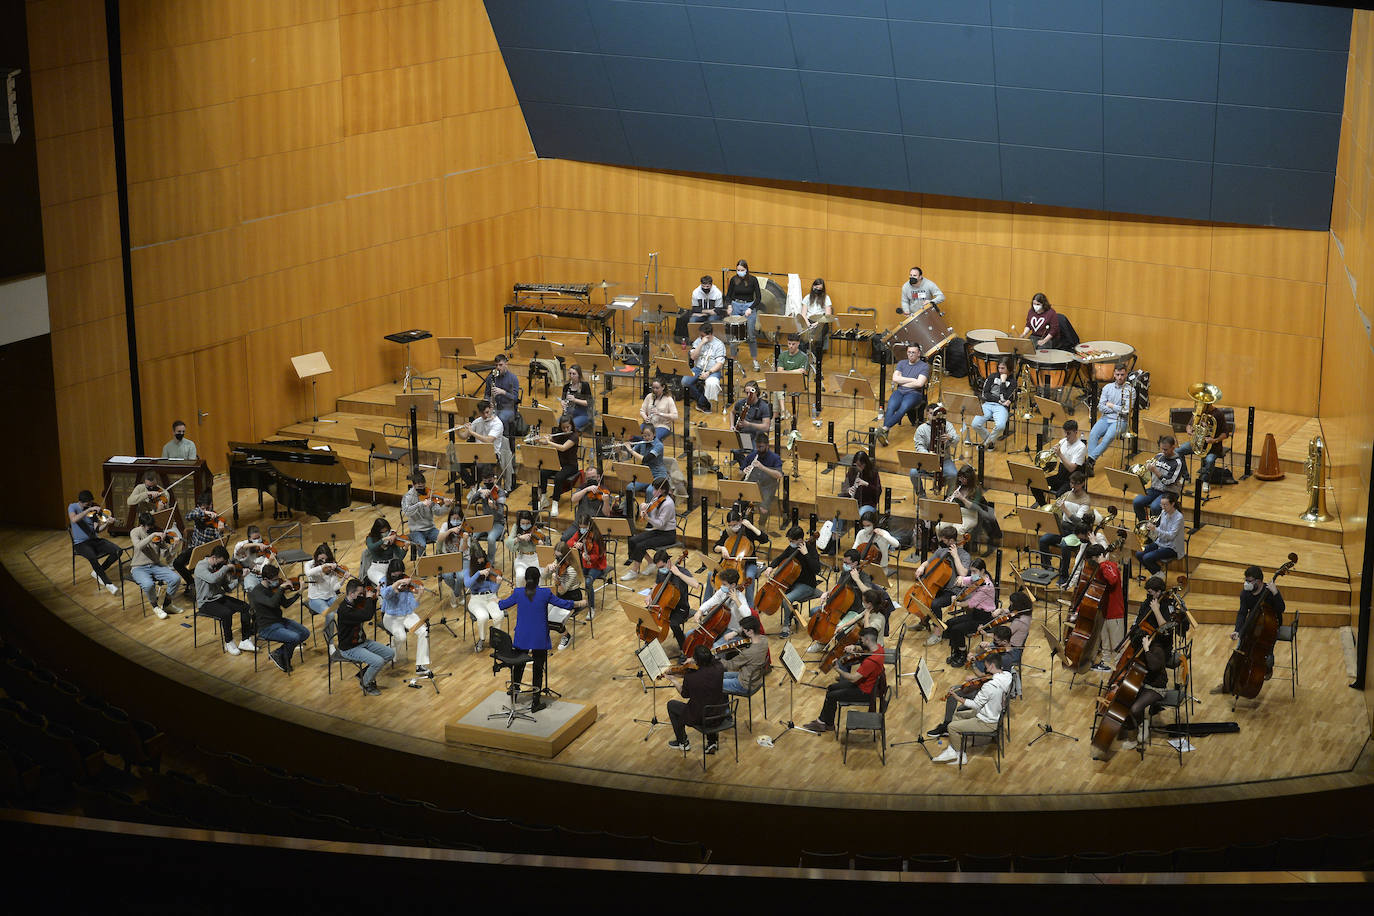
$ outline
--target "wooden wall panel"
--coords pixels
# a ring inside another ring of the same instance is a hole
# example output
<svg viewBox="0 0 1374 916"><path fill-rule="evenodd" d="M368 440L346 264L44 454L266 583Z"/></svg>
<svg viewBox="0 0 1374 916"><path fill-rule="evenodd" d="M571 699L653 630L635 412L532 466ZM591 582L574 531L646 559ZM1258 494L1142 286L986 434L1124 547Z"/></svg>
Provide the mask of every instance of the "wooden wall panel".
<svg viewBox="0 0 1374 916"><path fill-rule="evenodd" d="M376 246L348 254L344 261L344 283L349 296L355 301L377 298L385 294L439 281L448 276L446 232L435 232L427 235Z"/></svg>
<svg viewBox="0 0 1374 916"><path fill-rule="evenodd" d="M46 269L51 272L102 260L119 251L119 228L116 197L111 193L55 205L44 204L42 215Z"/></svg>
<svg viewBox="0 0 1374 916"><path fill-rule="evenodd" d="M102 194L112 194L116 190L113 163L113 135L110 129L97 128L37 141L38 174L40 187L44 188L43 199L50 204L61 203Z"/></svg>
<svg viewBox="0 0 1374 916"><path fill-rule="evenodd" d="M192 45L123 54L125 117L132 119L185 110L210 107L231 102L235 96L239 80L246 77L239 67L245 62L237 58L233 40L221 39Z"/></svg>
<svg viewBox="0 0 1374 916"><path fill-rule="evenodd" d="M347 287L345 277L345 256L343 255L245 279L235 288L232 320L237 328L258 328L294 319L313 316L341 307L354 297ZM333 325L334 334L347 334L347 328Z"/></svg>
<svg viewBox="0 0 1374 916"><path fill-rule="evenodd" d="M903 192L853 188L845 188L842 193L830 192L826 203L827 219L826 227L833 232L850 231L899 236L915 239L921 235L923 211L919 194Z"/></svg>
<svg viewBox="0 0 1374 916"><path fill-rule="evenodd" d="M240 220L238 167L228 167L128 185L131 245L137 247L207 232L237 224Z"/></svg>
<svg viewBox="0 0 1374 916"><path fill-rule="evenodd" d="M638 218L630 215L593 213L582 211L541 208L540 252L545 256L596 260L612 253L623 258L633 255L633 248L638 238Z"/></svg>
<svg viewBox="0 0 1374 916"><path fill-rule="evenodd" d="M110 455L133 454L132 407L128 372L119 372L108 376L90 378L60 391L57 401L57 423L61 438L61 468L64 493L73 497L79 490L88 488L95 492L102 487L101 465Z"/></svg>
<svg viewBox="0 0 1374 916"><path fill-rule="evenodd" d="M728 180L708 177L698 177L665 172L641 171L639 175L641 208L644 213L663 216L731 221L733 212L733 185ZM541 161L540 168L544 167L546 161Z"/></svg>
<svg viewBox="0 0 1374 916"><path fill-rule="evenodd" d="M343 144L339 143L286 152L241 162L239 180L243 220L249 220L335 201L343 196L342 170L340 166Z"/></svg>
<svg viewBox="0 0 1374 916"><path fill-rule="evenodd" d="M103 7L99 0L40 0L40 2L28 2L25 9L30 65L35 71L60 68L91 61L104 61L108 59Z"/></svg>
<svg viewBox="0 0 1374 916"><path fill-rule="evenodd" d="M326 259L343 250L346 243L346 201L336 201L328 204L243 223L236 228L242 261L242 270L245 275L265 274Z"/></svg>
<svg viewBox="0 0 1374 916"><path fill-rule="evenodd" d="M1114 214L1109 223L1108 232L1109 242L1108 257L1115 260L1141 261L1155 264L1206 269L1211 266L1211 223L1178 222L1161 219Z"/></svg>
<svg viewBox="0 0 1374 916"><path fill-rule="evenodd" d="M444 174L444 135L442 121L351 136L343 140L344 160L344 195L351 196L440 177Z"/></svg>
<svg viewBox="0 0 1374 916"><path fill-rule="evenodd" d="M1236 400L1241 403L1254 403L1275 411L1311 415L1310 405L1316 404L1321 362L1321 340L1243 328L1213 328L1207 334L1208 345L1205 363L1194 363L1190 365L1205 365L1205 380L1220 386L1224 392L1236 392Z"/></svg>
<svg viewBox="0 0 1374 916"><path fill-rule="evenodd" d="M1327 233L1273 228L1226 226L1215 226L1212 235L1212 269L1247 275L1278 278L1315 283L1325 283Z"/></svg>
<svg viewBox="0 0 1374 916"><path fill-rule="evenodd" d="M194 356L184 351L156 359L142 359L140 366L140 383L143 391L142 400L143 435L149 451L159 450L162 443L167 441L172 424L179 419L188 424L187 436L197 442L198 453L212 462L212 457L206 455L196 433L196 417L192 415L198 402L195 389Z"/></svg>
<svg viewBox="0 0 1374 916"><path fill-rule="evenodd" d="M235 233L229 230L213 232L132 251L132 274L136 304L145 304L231 284L241 276L238 247L235 241Z"/></svg>
<svg viewBox="0 0 1374 916"><path fill-rule="evenodd" d="M339 0L237 0L228 9L232 34L276 29L335 18L340 12Z"/></svg>
<svg viewBox="0 0 1374 916"><path fill-rule="evenodd" d="M253 438L258 439L271 436L284 426L309 418L309 383L300 380L290 362L291 357L304 353L300 320L294 320L268 329L252 332L245 336L246 374Z"/></svg>
<svg viewBox="0 0 1374 916"><path fill-rule="evenodd" d="M826 261L829 273L827 280L842 280L871 283L875 278L894 278L892 282L900 288L899 280L907 276L911 265L920 262L920 243L912 239L896 236L862 234L855 232L831 232L826 234ZM803 282L809 282L810 277L803 277Z"/></svg>
<svg viewBox="0 0 1374 916"><path fill-rule="evenodd" d="M286 28L238 35L234 40L233 52L237 91L240 96L294 89L326 82L338 82L340 75L338 22L332 19Z"/></svg>
<svg viewBox="0 0 1374 916"><path fill-rule="evenodd" d="M445 26L443 3L418 3L366 13L341 16L339 20L339 52L343 74L357 74L372 71L402 68L419 63L455 56L457 52L453 36Z"/></svg>
<svg viewBox="0 0 1374 916"><path fill-rule="evenodd" d="M538 166L539 205L550 208L635 214L639 212L638 199L639 183L635 172L599 164L574 162L565 160L546 160Z"/></svg>
<svg viewBox="0 0 1374 916"><path fill-rule="evenodd" d="M344 133L349 135L422 123L442 118L445 113L445 78L449 74L444 61L432 61L408 67L378 70L344 78L341 85Z"/></svg>
<svg viewBox="0 0 1374 916"><path fill-rule="evenodd" d="M1012 204L1006 203L924 195L921 200L921 236L927 238L989 246L1011 247L1012 241ZM931 271L933 277L938 271Z"/></svg>
<svg viewBox="0 0 1374 916"><path fill-rule="evenodd" d="M453 273L459 275L478 271L490 266L509 263L525 256L537 235L538 212L531 209L501 215L488 220L468 224L448 230L449 255Z"/></svg>
<svg viewBox="0 0 1374 916"><path fill-rule="evenodd" d="M228 336L228 330L238 324L240 315L251 314L252 300L240 295L235 286L224 286L138 307L135 313L141 361L163 358L173 354L205 349Z"/></svg>
<svg viewBox="0 0 1374 916"><path fill-rule="evenodd" d="M53 329L68 327L105 317L124 314L122 264L118 258L109 258L60 271L48 271L47 276L50 324ZM52 303L58 303L61 307L53 308Z"/></svg>
<svg viewBox="0 0 1374 916"><path fill-rule="evenodd" d="M240 153L245 159L330 143L343 138L341 96L338 83L321 83L291 90L241 97L235 102L235 123Z"/></svg>
<svg viewBox="0 0 1374 916"><path fill-rule="evenodd" d="M445 91L443 96L445 116L455 116L479 111L518 106L518 101L499 50L485 53L450 58L441 62L443 67L442 83Z"/></svg>
<svg viewBox="0 0 1374 916"><path fill-rule="evenodd" d="M647 252L658 251L660 270L666 267L687 269L692 275L689 283L696 282L702 274L710 273L715 283L720 284L720 269L735 262L738 258L734 223L701 219L674 219L652 216L645 216L640 218L640 241L637 250L644 252L647 264Z"/></svg>
<svg viewBox="0 0 1374 916"><path fill-rule="evenodd" d="M486 219L499 214L537 206L539 202L538 187L538 171L540 164L531 159L449 175L443 179L447 223L454 226L475 220Z"/></svg>
<svg viewBox="0 0 1374 916"><path fill-rule="evenodd" d="M126 120L126 149L130 182L135 183L199 171L229 167L239 160L237 122L233 104L228 102L218 105L181 111L145 118Z"/></svg>
<svg viewBox="0 0 1374 916"><path fill-rule="evenodd" d="M746 179L736 182L733 219L737 222L774 226L784 225L800 229L825 229L827 195L818 186L796 183L771 183Z"/></svg>
<svg viewBox="0 0 1374 916"><path fill-rule="evenodd" d="M1038 292L1044 292L1056 308L1072 316L1078 311L1086 309L1103 309L1107 303L1107 264L1106 259L1017 248L1012 250L1011 298L1028 302Z"/></svg>
<svg viewBox="0 0 1374 916"><path fill-rule="evenodd" d="M444 167L446 172L462 171L533 156L534 150L522 114L517 106L445 118L443 122L444 134Z"/></svg>
<svg viewBox="0 0 1374 916"><path fill-rule="evenodd" d="M1321 337L1325 289L1324 285L1252 276L1245 276L1213 271L1211 277L1211 297L1207 321L1214 326L1249 328L1309 337Z"/></svg>
<svg viewBox="0 0 1374 916"><path fill-rule="evenodd" d="M1012 225L1012 245L1017 248L1087 256L1097 258L1107 258L1109 245L1109 221L1105 213L1059 208L1035 207L1028 205L1016 205L1013 212Z"/></svg>
<svg viewBox="0 0 1374 916"><path fill-rule="evenodd" d="M32 74L33 118L35 135L41 139L102 127L109 128L112 122L108 76L108 62L103 53L101 59L52 70L37 70Z"/></svg>
<svg viewBox="0 0 1374 916"><path fill-rule="evenodd" d="M447 225L444 182L437 179L351 198L344 201L345 212L342 224L346 225L346 246L349 251L443 230Z"/></svg>
<svg viewBox="0 0 1374 916"><path fill-rule="evenodd" d="M1197 322L1206 318L1210 292L1210 271L1123 260L1107 261L1107 290L1104 305L1113 312L1124 311L1141 314L1153 314L1174 320Z"/></svg>
<svg viewBox="0 0 1374 916"><path fill-rule="evenodd" d="M952 292L1002 299L1011 299L1011 252L1009 248L993 247L926 236L922 242L923 268L948 296Z"/></svg>
<svg viewBox="0 0 1374 916"><path fill-rule="evenodd" d="M807 283L813 277L825 275L827 267L826 252L826 236L823 230L798 229L787 225L767 225L737 224L735 231L735 243L739 253L727 262L732 267L738 259L745 259L754 270L775 273L799 273Z"/></svg>
<svg viewBox="0 0 1374 916"><path fill-rule="evenodd" d="M54 329L51 333L53 352L64 354L67 358L54 363L54 381L59 391L77 384L90 377L102 377L128 369L128 358L125 316L121 313L63 329Z"/></svg>

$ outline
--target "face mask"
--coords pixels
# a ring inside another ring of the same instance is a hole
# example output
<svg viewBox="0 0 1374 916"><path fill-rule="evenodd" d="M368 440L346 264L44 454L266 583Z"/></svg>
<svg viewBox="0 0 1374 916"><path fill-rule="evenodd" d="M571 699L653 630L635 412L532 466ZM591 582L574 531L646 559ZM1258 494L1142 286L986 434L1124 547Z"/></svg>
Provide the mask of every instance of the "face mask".
<svg viewBox="0 0 1374 916"><path fill-rule="evenodd" d="M185 434L184 431L179 431L174 433L174 438L178 440L182 440Z"/></svg>
<svg viewBox="0 0 1374 916"><path fill-rule="evenodd" d="M1043 307L1038 304L1033 306L1034 311L1038 314L1043 312Z"/></svg>
<svg viewBox="0 0 1374 916"><path fill-rule="evenodd" d="M532 527L530 523L520 523L521 530L528 530Z"/></svg>
<svg viewBox="0 0 1374 916"><path fill-rule="evenodd" d="M823 292L823 287L816 286L811 289L814 294L819 294Z"/></svg>
<svg viewBox="0 0 1374 916"><path fill-rule="evenodd" d="M852 571L853 567L851 563L845 562L843 565L843 569L846 573Z"/></svg>
<svg viewBox="0 0 1374 916"><path fill-rule="evenodd" d="M704 293L709 294L711 287L709 286L702 286L700 290Z"/></svg>
<svg viewBox="0 0 1374 916"><path fill-rule="evenodd" d="M737 274L740 278L746 276L747 272L746 268L737 268Z"/></svg>
<svg viewBox="0 0 1374 916"><path fill-rule="evenodd" d="M802 546L800 542L794 542L789 545L793 550L799 550Z"/></svg>
<svg viewBox="0 0 1374 916"><path fill-rule="evenodd" d="M915 277L909 277L908 281L910 285L914 286L919 285L920 279Z"/></svg>
<svg viewBox="0 0 1374 916"><path fill-rule="evenodd" d="M589 532L589 527L580 527L579 532L584 535Z"/></svg>
<svg viewBox="0 0 1374 916"><path fill-rule="evenodd" d="M249 541L252 543L261 543L262 539L260 535L254 535L249 537Z"/></svg>

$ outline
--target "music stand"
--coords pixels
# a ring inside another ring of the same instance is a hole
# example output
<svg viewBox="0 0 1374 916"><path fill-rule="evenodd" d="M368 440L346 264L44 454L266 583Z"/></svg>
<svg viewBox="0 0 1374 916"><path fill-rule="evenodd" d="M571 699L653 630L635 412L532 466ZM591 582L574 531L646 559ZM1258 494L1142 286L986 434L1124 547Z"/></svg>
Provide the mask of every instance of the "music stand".
<svg viewBox="0 0 1374 916"><path fill-rule="evenodd" d="M613 359L606 354L598 351L578 351L565 359L569 366L578 365L585 381L597 381L599 376L604 377L614 364ZM603 391L610 391L608 380Z"/></svg>
<svg viewBox="0 0 1374 916"><path fill-rule="evenodd" d="M640 483L653 483L653 474L646 466L627 462L612 462L611 473L625 485L631 482Z"/></svg>
<svg viewBox="0 0 1374 916"><path fill-rule="evenodd" d="M961 430L961 437L967 441L967 435L971 430L971 419L982 415L982 398L974 395L956 392L942 392L942 401L946 407L948 416L952 423L954 417L958 416Z"/></svg>
<svg viewBox="0 0 1374 916"><path fill-rule="evenodd" d="M413 329L386 335L384 339L404 345L406 349L406 363L405 374L401 389L406 392L410 391L412 374L411 353L411 345L415 342L433 337L432 333L426 330Z"/></svg>
<svg viewBox="0 0 1374 916"><path fill-rule="evenodd" d="M1160 437L1167 435L1171 435L1182 442L1182 432L1174 429L1171 423L1163 422L1142 415L1139 419L1140 436L1145 442L1157 443Z"/></svg>
<svg viewBox="0 0 1374 916"><path fill-rule="evenodd" d="M193 569L200 561L206 557L213 551L215 547L225 545L227 540L227 536L223 536L215 540L204 543L192 549L190 558L188 561L188 567Z"/></svg>
<svg viewBox="0 0 1374 916"><path fill-rule="evenodd" d="M779 342L787 334L797 332L797 316L782 314L762 313L758 316L757 325L759 332L773 335Z"/></svg>
<svg viewBox="0 0 1374 916"><path fill-rule="evenodd" d="M521 445L520 455L521 459L521 470L533 469L537 471L544 470L556 470L560 465L560 453L555 447L527 443Z"/></svg>
<svg viewBox="0 0 1374 916"><path fill-rule="evenodd" d="M1105 470L1110 487L1122 490L1123 503L1128 492L1134 495L1144 495L1145 490L1138 476L1130 471L1107 467Z"/></svg>
<svg viewBox="0 0 1374 916"><path fill-rule="evenodd" d="M934 757L929 748L924 745L927 740L924 728L924 717L926 704L934 691L933 679L924 654L918 660L916 672L911 675L917 686L921 699L921 710L918 722L916 739L908 741L894 742L888 746L894 748L914 743L919 744L933 763Z"/></svg>
<svg viewBox="0 0 1374 916"><path fill-rule="evenodd" d="M857 525L859 517L859 505L853 497L845 497L822 495L818 493L815 498L817 509L817 517L823 521L842 521ZM843 552L837 543L835 552L837 556ZM836 538L840 537L839 532L833 532L831 537Z"/></svg>
<svg viewBox="0 0 1374 916"><path fill-rule="evenodd" d="M934 525L938 533L939 527L945 524L954 524L962 521L962 507L956 502L923 498L918 501L918 520Z"/></svg>
<svg viewBox="0 0 1374 916"><path fill-rule="evenodd" d="M827 440L810 440L798 438L793 445L794 452L799 458L813 461L813 493L819 494L818 480L821 462L825 462L829 467L838 464L839 460L838 449L834 443Z"/></svg>
<svg viewBox="0 0 1374 916"><path fill-rule="evenodd" d="M759 505L762 501L761 491L758 483L751 481L735 481L726 479L718 481L717 486L719 505L731 505L741 501Z"/></svg>
<svg viewBox="0 0 1374 916"><path fill-rule="evenodd" d="M456 415L463 418L474 416L477 412L477 406L483 398L459 395L447 398L439 402L440 409L444 404L453 403L452 412Z"/></svg>
<svg viewBox="0 0 1374 916"><path fill-rule="evenodd" d="M337 546L339 539L349 543L356 539L356 531L355 522L351 519L312 523L309 529L310 540L319 543L328 542L332 553L337 557L339 553Z"/></svg>
<svg viewBox="0 0 1374 916"><path fill-rule="evenodd" d="M805 672L805 662L790 641L785 641L779 660L787 678L789 689L789 711L787 720L779 720L779 724L783 726L784 731L776 737L768 738L768 746L772 746L784 736L793 730L800 730L794 720L794 688L799 683L803 683L802 678ZM761 742L766 739L760 738Z"/></svg>
<svg viewBox="0 0 1374 916"><path fill-rule="evenodd" d="M428 393L412 394L399 394L395 396L394 405L407 419L412 406L416 411L417 423L430 419L437 422L436 402L434 396Z"/></svg>
<svg viewBox="0 0 1374 916"><path fill-rule="evenodd" d="M473 441L469 442L460 441L454 444L457 464L492 465L498 468L498 477L502 474L499 461L494 444L477 442ZM500 482L504 485L504 479Z"/></svg>
<svg viewBox="0 0 1374 916"><path fill-rule="evenodd" d="M559 418L554 410L540 405L531 404L519 407L517 412L531 429L537 428L543 430L547 434L552 434L556 429L557 423Z"/></svg>
<svg viewBox="0 0 1374 916"><path fill-rule="evenodd" d="M603 414L601 418L605 426L612 438L620 440L627 440L639 437L641 431L642 419L608 414Z"/></svg>
<svg viewBox="0 0 1374 916"><path fill-rule="evenodd" d="M559 351L563 350L565 345L558 341L553 341L542 338L526 336L522 336L516 339L514 349L516 355L522 359L529 360L541 359L551 361L557 361Z"/></svg>
<svg viewBox="0 0 1374 916"><path fill-rule="evenodd" d="M859 375L836 374L831 377L836 384L839 395L849 395L851 399L851 432L855 431L857 427L856 415L860 399L865 399L864 403L876 402L870 381L866 376Z"/></svg>
<svg viewBox="0 0 1374 916"><path fill-rule="evenodd" d="M798 396L804 396L808 394L804 371L770 371L765 373L764 382L768 391L781 395L785 399Z"/></svg>
<svg viewBox="0 0 1374 916"><path fill-rule="evenodd" d="M1014 355L1020 357L1035 352L1035 344L1032 339L1018 336L998 336L993 338L998 355Z"/></svg>
<svg viewBox="0 0 1374 916"><path fill-rule="evenodd" d="M662 375L670 375L679 379L692 374L692 367L690 361L684 358L665 356L660 355L655 360L655 373Z"/></svg>
<svg viewBox="0 0 1374 916"><path fill-rule="evenodd" d="M372 491L372 503L376 505L376 490L372 470L372 463L374 456L378 456L385 460L392 461L396 468L396 479L399 480L399 459L408 453L408 448L399 446L393 447L387 440L386 436L374 430L357 427L355 431L355 436L360 446L368 451L368 474L369 486Z"/></svg>
<svg viewBox="0 0 1374 916"><path fill-rule="evenodd" d="M1043 737L1052 735L1078 742L1077 737L1055 730L1050 723L1049 719L1053 709L1053 691L1056 665L1054 658L1062 652L1062 647L1057 637L1045 624L1041 623L1042 630L1046 638L1050 653L1050 657L1047 666L1049 670L1049 687L1047 699L1047 708L1046 721L1035 726L1040 733L1027 744L1028 748Z"/></svg>
<svg viewBox="0 0 1374 916"><path fill-rule="evenodd" d="M731 451L743 447L738 433L734 430L699 426L692 429L699 447L701 448L718 453L726 450Z"/></svg>
<svg viewBox="0 0 1374 916"><path fill-rule="evenodd" d="M833 318L835 330L831 333L836 334L849 333L851 365L851 369L855 367L857 351L851 344L858 341L862 332L867 332L871 335L876 329L876 312L872 313L842 313L827 317Z"/></svg>
<svg viewBox="0 0 1374 916"><path fill-rule="evenodd" d="M301 381L310 378L312 394L312 424L336 423L336 420L329 419L321 421L319 417L317 395L317 379L318 375L329 373L332 369L323 351L317 351L310 353L291 357L292 365Z"/></svg>
<svg viewBox="0 0 1374 916"><path fill-rule="evenodd" d="M433 576L440 576L463 572L463 558L461 553L443 553L431 555L421 555L416 562L416 576L423 578ZM441 613L438 624L444 627L454 638L459 638L457 634L449 623L446 615ZM436 586L436 599L440 595Z"/></svg>
<svg viewBox="0 0 1374 916"><path fill-rule="evenodd" d="M1026 487L1029 494L1034 498L1033 490L1048 492L1049 485L1044 471L1036 465L1026 464L1008 460L1007 468L1014 485ZM1003 517L1008 517L1016 512L1019 505L1019 491L1013 489L1014 501L1013 512Z"/></svg>
<svg viewBox="0 0 1374 916"><path fill-rule="evenodd" d="M453 358L461 367L461 358L475 359L477 355L473 338L469 337L449 337L441 336L436 338L440 359Z"/></svg>

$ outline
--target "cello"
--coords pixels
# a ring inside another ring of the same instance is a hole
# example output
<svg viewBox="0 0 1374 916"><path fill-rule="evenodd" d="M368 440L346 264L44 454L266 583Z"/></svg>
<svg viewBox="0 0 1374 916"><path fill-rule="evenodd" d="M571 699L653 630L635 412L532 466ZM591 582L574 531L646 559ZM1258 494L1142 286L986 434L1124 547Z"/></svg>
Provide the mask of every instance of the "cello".
<svg viewBox="0 0 1374 916"><path fill-rule="evenodd" d="M785 600L785 595L797 582L803 570L803 564L797 552L793 550L790 555L775 568L765 572L756 585L755 604L755 612L760 615L772 615L780 610ZM814 549L814 543L809 541L809 549Z"/></svg>
<svg viewBox="0 0 1374 916"><path fill-rule="evenodd" d="M1098 613L1110 586L1101 572L1101 563L1095 558L1085 560L1073 599L1070 604L1071 612L1063 630L1061 664L1068 669L1079 669L1086 659L1086 651L1096 631ZM1124 542L1124 531L1108 550L1107 556L1119 549Z"/></svg>
<svg viewBox="0 0 1374 916"><path fill-rule="evenodd" d="M955 571L952 556L948 553L935 562L911 586L904 597L903 605L908 614L913 614L923 621L937 620L930 616L930 608L936 597L954 577ZM956 541L955 549L968 543L969 535L965 534Z"/></svg>
<svg viewBox="0 0 1374 916"><path fill-rule="evenodd" d="M729 602L725 601L715 609L693 630L685 635L681 649L683 654L690 657L697 646L711 647L728 629L731 618ZM743 601L742 590L739 595Z"/></svg>
<svg viewBox="0 0 1374 916"><path fill-rule="evenodd" d="M1224 672L1222 682L1223 692L1238 698L1254 699L1264 683L1272 673L1272 656L1279 626L1278 611L1272 600L1272 593L1267 585L1261 585L1261 591L1240 632L1238 640ZM1271 585L1297 565L1299 555L1290 552L1288 561L1276 570L1271 580Z"/></svg>
<svg viewBox="0 0 1374 916"><path fill-rule="evenodd" d="M819 670L823 673L829 672L847 653L849 647L858 645L860 641L861 621L857 620L835 639L834 643L821 660ZM862 657L855 655L856 659Z"/></svg>
<svg viewBox="0 0 1374 916"><path fill-rule="evenodd" d="M755 550L755 543L744 524L746 520L741 513L740 520L740 530L732 535L729 535L721 545L729 554L720 561L712 583L716 589L724 587L723 572L728 569L735 569L739 574L741 583L745 582L745 567Z"/></svg>
<svg viewBox="0 0 1374 916"><path fill-rule="evenodd" d="M843 618L853 607L859 593L849 573L842 570L837 577L836 585L825 594L822 600L822 609L810 617L807 626L808 633L814 641L825 644L834 638L838 625ZM861 561L851 572L861 570L865 563Z"/></svg>
<svg viewBox="0 0 1374 916"><path fill-rule="evenodd" d="M678 577L670 569L669 574L656 584L647 601L646 608L657 629L652 630L641 623L636 625L636 635L642 642L647 643L652 641L663 642L670 630L670 616L681 600L682 592ZM684 550L678 563L685 563L689 554Z"/></svg>

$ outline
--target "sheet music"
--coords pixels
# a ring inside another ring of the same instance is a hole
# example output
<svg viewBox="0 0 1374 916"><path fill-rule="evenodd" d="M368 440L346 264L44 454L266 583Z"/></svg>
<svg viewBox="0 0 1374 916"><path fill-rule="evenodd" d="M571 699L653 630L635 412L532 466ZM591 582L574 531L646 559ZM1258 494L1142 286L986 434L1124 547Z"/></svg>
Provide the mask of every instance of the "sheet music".
<svg viewBox="0 0 1374 916"><path fill-rule="evenodd" d="M658 678L666 668L670 667L670 662L658 640L651 640L635 654L648 675L652 680Z"/></svg>
<svg viewBox="0 0 1374 916"><path fill-rule="evenodd" d="M548 606L548 622L555 624L563 624L571 616L572 612L552 605Z"/></svg>
<svg viewBox="0 0 1374 916"><path fill-rule="evenodd" d="M914 679L922 695L923 699L928 702L934 691L933 677L924 657L921 657L918 662L917 671L915 672Z"/></svg>
<svg viewBox="0 0 1374 916"><path fill-rule="evenodd" d="M107 463L120 464L130 464L135 463L142 459L132 456L114 456L107 459Z"/></svg>
<svg viewBox="0 0 1374 916"><path fill-rule="evenodd" d="M786 642L781 657L781 662L794 681L801 682L804 672L804 660L791 643Z"/></svg>

